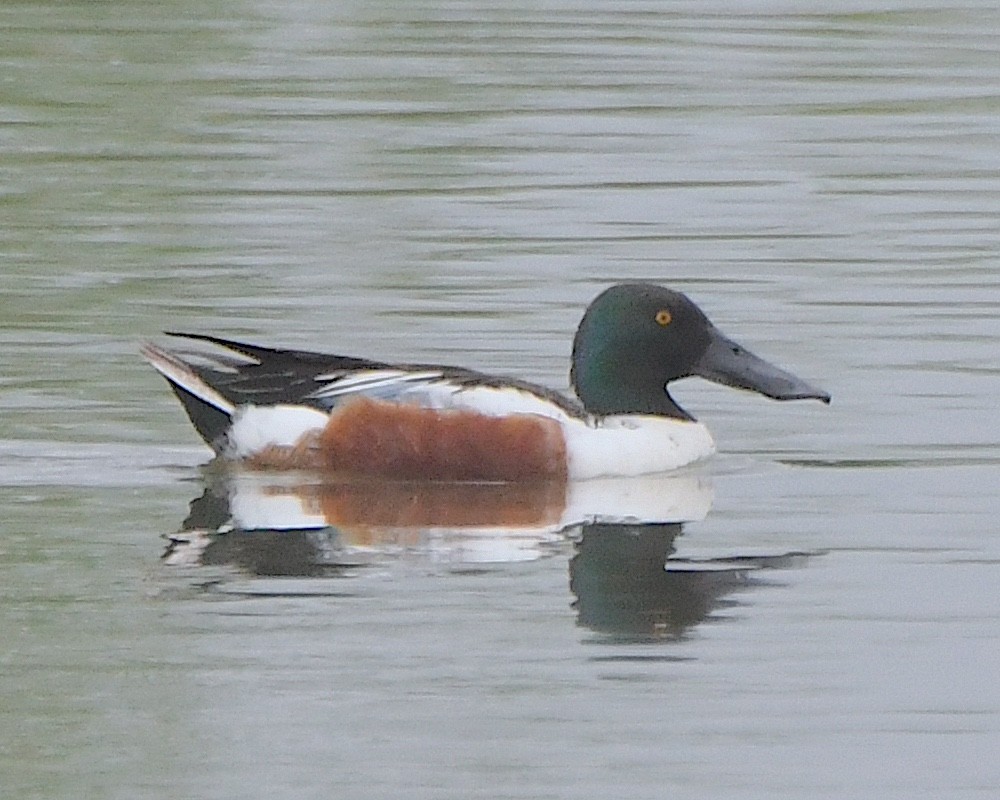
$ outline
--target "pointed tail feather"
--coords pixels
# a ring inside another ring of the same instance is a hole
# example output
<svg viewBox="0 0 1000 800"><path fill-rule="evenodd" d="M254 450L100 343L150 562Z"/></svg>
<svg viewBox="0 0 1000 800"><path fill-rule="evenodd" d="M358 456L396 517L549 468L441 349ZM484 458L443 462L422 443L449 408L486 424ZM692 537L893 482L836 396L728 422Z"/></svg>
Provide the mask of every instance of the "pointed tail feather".
<svg viewBox="0 0 1000 800"><path fill-rule="evenodd" d="M231 425L235 406L201 377L191 366L174 354L151 343L144 343L140 349L141 354L167 381L182 404L193 425L204 440L218 453L222 450L227 433Z"/></svg>

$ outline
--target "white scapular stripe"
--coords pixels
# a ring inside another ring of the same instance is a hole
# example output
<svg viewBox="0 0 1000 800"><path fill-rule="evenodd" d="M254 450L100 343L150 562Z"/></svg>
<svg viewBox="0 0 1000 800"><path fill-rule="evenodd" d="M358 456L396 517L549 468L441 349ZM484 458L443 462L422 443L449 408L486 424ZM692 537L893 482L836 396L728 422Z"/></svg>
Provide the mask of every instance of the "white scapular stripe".
<svg viewBox="0 0 1000 800"><path fill-rule="evenodd" d="M317 376L316 381L328 379L332 382L314 392L311 396L317 398L328 398L354 394L368 394L377 395L382 393L387 389L404 391L409 385L429 382L441 378L441 373L437 371L409 372L401 370L371 370L339 377L333 374Z"/></svg>

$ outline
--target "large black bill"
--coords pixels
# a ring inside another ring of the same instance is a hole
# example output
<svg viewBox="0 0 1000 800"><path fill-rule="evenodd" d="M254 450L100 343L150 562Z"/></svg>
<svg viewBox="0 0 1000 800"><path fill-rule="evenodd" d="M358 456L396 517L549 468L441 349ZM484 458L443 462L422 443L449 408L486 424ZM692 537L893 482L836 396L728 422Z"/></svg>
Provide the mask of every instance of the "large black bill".
<svg viewBox="0 0 1000 800"><path fill-rule="evenodd" d="M779 368L760 358L721 334L718 330L711 328L710 343L695 368L695 374L712 381L732 387L754 391L776 400L817 399L825 403L830 403L830 394L812 386L794 375Z"/></svg>

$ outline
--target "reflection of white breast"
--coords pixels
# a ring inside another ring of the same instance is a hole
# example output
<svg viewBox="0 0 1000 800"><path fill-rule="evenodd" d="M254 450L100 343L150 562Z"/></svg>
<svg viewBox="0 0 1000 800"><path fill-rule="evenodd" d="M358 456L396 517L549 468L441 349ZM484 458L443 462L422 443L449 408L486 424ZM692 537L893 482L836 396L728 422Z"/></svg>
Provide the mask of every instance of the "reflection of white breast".
<svg viewBox="0 0 1000 800"><path fill-rule="evenodd" d="M712 508L713 492L710 476L694 471L683 471L664 475L649 475L633 478L604 478L569 483L567 490L567 499L562 521L563 528L590 522L621 523L640 523L693 522L704 519Z"/></svg>
<svg viewBox="0 0 1000 800"><path fill-rule="evenodd" d="M715 444L707 428L701 423L654 416L631 415L606 417L595 424L573 419L564 424L570 477L579 480L605 476L635 476L667 472L708 457L715 452Z"/></svg>

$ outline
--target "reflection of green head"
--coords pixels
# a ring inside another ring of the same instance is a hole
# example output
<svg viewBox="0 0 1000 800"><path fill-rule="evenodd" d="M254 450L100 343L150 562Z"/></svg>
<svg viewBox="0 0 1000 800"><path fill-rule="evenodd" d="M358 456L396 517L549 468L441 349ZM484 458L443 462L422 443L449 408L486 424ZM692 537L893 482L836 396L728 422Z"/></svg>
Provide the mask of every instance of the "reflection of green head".
<svg viewBox="0 0 1000 800"><path fill-rule="evenodd" d="M686 419L692 418L673 402L666 390L669 381L694 374L694 368L710 343L711 322L684 294L651 284L635 283L612 286L597 297L587 309L574 340L571 377L575 391L587 409L594 414L654 414Z"/></svg>

